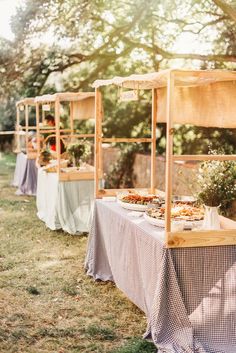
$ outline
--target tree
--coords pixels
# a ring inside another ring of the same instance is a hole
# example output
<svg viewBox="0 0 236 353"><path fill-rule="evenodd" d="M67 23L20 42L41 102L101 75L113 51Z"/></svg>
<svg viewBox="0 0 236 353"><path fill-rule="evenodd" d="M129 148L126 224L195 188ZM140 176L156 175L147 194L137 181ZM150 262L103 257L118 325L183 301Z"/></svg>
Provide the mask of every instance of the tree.
<svg viewBox="0 0 236 353"><path fill-rule="evenodd" d="M25 8L19 8L16 16L13 20L12 25L16 37L14 54L6 64L12 68L9 73L9 78L16 77L21 80L23 84L28 83L38 93L44 86L49 76L54 72L65 72L68 68L75 67L83 70L85 63L89 68L89 75L82 77L77 88L85 88L93 80L108 73L113 74L114 70L114 63L118 63L115 71L119 74L128 74L136 70L143 72L166 67L169 62L177 59L190 60L200 60L200 65L209 66L236 62L236 53L234 49L234 38L236 31L234 12L234 6L221 0L210 0L204 1L188 0L183 3L181 0L151 0L148 7L145 0L116 1L98 0L93 1L85 0L76 1L72 0L39 0L35 1L27 0ZM179 38L188 32L198 39L198 43L206 43L210 47L204 52L193 52L181 53L175 46ZM45 42L44 38L49 35L54 38Z"/></svg>
<svg viewBox="0 0 236 353"><path fill-rule="evenodd" d="M236 60L235 38L236 34L235 13L234 1L212 0L149 0L147 5L147 1L137 0L26 0L25 5L18 8L17 14L12 20L12 28L15 34L15 40L4 44L5 49L0 49L0 69L5 108L7 103L11 109L2 116L7 123L14 121L14 100L22 96L33 96L56 89L54 82L59 82L62 90L90 90L92 82L98 78L111 77L115 75L128 75L135 72L143 73L166 68L173 65L202 68L225 68L234 69ZM120 125L120 132L136 133L147 130L147 117L150 113L150 108L146 106L135 108L128 107L128 117L124 118L124 106L113 105L107 97L105 101L108 115L106 126L107 132L111 135L115 132L112 123L114 115L122 118ZM199 47L195 46L191 51L183 50L183 46L179 47L186 35L199 43ZM134 132L129 130L130 119L137 125ZM163 125L161 139L165 130Z"/></svg>

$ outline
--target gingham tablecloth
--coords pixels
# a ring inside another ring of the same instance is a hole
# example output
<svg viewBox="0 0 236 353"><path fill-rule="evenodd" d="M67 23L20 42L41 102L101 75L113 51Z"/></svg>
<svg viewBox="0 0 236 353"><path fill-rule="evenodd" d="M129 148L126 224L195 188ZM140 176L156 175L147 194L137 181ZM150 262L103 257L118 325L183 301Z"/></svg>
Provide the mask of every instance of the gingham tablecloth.
<svg viewBox="0 0 236 353"><path fill-rule="evenodd" d="M142 218L132 218L127 210L122 209L116 202L109 202L97 200L95 204L94 216L89 241L85 265L88 275L104 281L111 280L146 314L148 323L146 337L150 336L161 353L236 353L236 246L227 246L177 249L166 249L164 245L164 235L160 228L150 225Z"/></svg>
<svg viewBox="0 0 236 353"><path fill-rule="evenodd" d="M14 179L12 185L18 187L17 191L16 192L17 195L29 195L34 196L36 195L37 183L37 168L34 159L28 159L26 154L22 152L21 152L17 154L15 171L14 175Z"/></svg>
<svg viewBox="0 0 236 353"><path fill-rule="evenodd" d="M21 152L19 153L17 153L16 160L16 164L15 168L14 177L12 184L13 186L18 187L21 185L23 177L24 177L25 169L26 169L27 157L25 153Z"/></svg>
<svg viewBox="0 0 236 353"><path fill-rule="evenodd" d="M35 159L27 159L26 164L25 172L21 183L19 186L19 190L21 194L30 195L36 196L37 186L37 175L38 171L36 166Z"/></svg>

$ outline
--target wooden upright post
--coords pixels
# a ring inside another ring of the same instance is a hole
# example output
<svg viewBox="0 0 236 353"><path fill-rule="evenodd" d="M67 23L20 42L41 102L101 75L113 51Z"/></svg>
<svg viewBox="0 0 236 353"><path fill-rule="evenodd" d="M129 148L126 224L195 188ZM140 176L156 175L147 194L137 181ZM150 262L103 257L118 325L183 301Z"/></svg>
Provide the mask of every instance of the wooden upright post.
<svg viewBox="0 0 236 353"><path fill-rule="evenodd" d="M57 161L58 165L57 166L57 170L59 179L60 181L60 152L61 154L60 147L60 102L58 97L57 96L55 103L55 116L56 134L56 151Z"/></svg>
<svg viewBox="0 0 236 353"><path fill-rule="evenodd" d="M70 102L70 123L71 135L70 133L71 137L72 137L74 133L74 123L73 116L74 102Z"/></svg>
<svg viewBox="0 0 236 353"><path fill-rule="evenodd" d="M20 129L20 113L19 106L16 107L17 112L16 123L16 133L17 131L16 137L17 141L16 139L16 148L18 154L21 150L20 145L20 137L19 133Z"/></svg>
<svg viewBox="0 0 236 353"><path fill-rule="evenodd" d="M154 194L155 192L155 186L156 166L156 134L157 114L157 91L156 89L152 89L152 128L151 126L152 131L151 138L152 136L151 149L151 193Z"/></svg>
<svg viewBox="0 0 236 353"><path fill-rule="evenodd" d="M27 104L25 104L25 125L26 129L25 131L26 135L25 137L26 149L26 153L28 153L28 149L29 137L29 105Z"/></svg>
<svg viewBox="0 0 236 353"><path fill-rule="evenodd" d="M42 107L42 122L44 125L45 121L45 112ZM43 108L43 103L42 106Z"/></svg>
<svg viewBox="0 0 236 353"><path fill-rule="evenodd" d="M102 136L102 128L101 123L102 125L101 117L102 119L101 106L101 93L97 87L95 90L95 197L98 198L99 196L99 178L101 174L101 160L102 140L101 142Z"/></svg>
<svg viewBox="0 0 236 353"><path fill-rule="evenodd" d="M170 70L168 74L167 87L167 99L166 122L166 165L165 188L165 195L166 199L165 206L165 226L166 236L168 236L167 233L171 231L171 213L172 191L172 179L173 157L173 114L174 92L174 73Z"/></svg>
<svg viewBox="0 0 236 353"><path fill-rule="evenodd" d="M40 103L36 102L36 119L37 135L37 155L39 158L40 152L40 124L39 126L40 122L40 117L39 104Z"/></svg>

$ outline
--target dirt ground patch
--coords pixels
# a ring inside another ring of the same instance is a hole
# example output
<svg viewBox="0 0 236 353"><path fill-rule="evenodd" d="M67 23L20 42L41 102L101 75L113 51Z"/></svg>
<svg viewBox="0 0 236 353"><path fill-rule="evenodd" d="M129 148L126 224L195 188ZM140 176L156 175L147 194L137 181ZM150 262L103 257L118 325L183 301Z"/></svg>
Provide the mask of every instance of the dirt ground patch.
<svg viewBox="0 0 236 353"><path fill-rule="evenodd" d="M0 353L83 353L94 352L141 353L156 352L153 345L140 339L146 328L146 320L143 313L134 305L111 283L95 282L84 273L84 262L87 240L87 236L80 237L69 235L61 231L49 231L36 215L35 198L14 195L15 189L9 186L14 166L12 157L6 157L0 159L0 289Z"/></svg>

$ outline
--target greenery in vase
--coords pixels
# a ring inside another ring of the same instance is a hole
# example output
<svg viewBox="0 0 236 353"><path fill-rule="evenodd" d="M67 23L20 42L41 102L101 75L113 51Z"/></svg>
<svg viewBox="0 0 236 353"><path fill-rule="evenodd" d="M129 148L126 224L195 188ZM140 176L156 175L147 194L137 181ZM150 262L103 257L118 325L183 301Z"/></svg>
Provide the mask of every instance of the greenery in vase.
<svg viewBox="0 0 236 353"><path fill-rule="evenodd" d="M197 181L199 189L199 191L196 196L199 202L209 206L215 207L220 205L220 208L223 213L228 209L230 205L236 198L236 161L227 161L210 160L203 162L200 166L197 177ZM224 154L222 150L219 151L215 150L210 150L209 154Z"/></svg>
<svg viewBox="0 0 236 353"><path fill-rule="evenodd" d="M50 162L51 156L51 152L47 149L43 149L45 150L42 150L39 157L39 161L40 165L46 165Z"/></svg>
<svg viewBox="0 0 236 353"><path fill-rule="evenodd" d="M85 162L89 156L91 152L91 146L88 142L84 141L80 141L82 142L68 144L67 151L67 152L70 158L74 165L74 166L79 167L81 162Z"/></svg>

